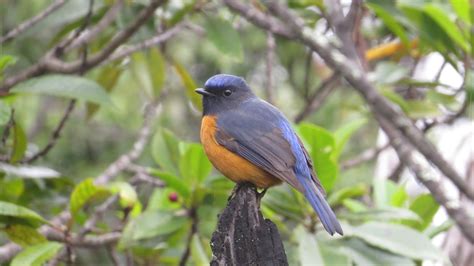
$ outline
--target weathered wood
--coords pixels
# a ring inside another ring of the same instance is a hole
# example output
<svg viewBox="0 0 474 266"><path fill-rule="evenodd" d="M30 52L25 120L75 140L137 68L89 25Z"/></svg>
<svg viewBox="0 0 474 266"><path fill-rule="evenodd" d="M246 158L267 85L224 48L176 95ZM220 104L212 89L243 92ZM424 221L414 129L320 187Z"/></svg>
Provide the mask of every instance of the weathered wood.
<svg viewBox="0 0 474 266"><path fill-rule="evenodd" d="M212 234L211 245L213 256L211 263L212 266L221 265L288 265L287 260L282 241L276 226L272 221L264 218L260 211L260 205L259 194L253 185L249 184L242 184L236 186L234 195L229 201L227 206L219 217L216 231Z"/></svg>

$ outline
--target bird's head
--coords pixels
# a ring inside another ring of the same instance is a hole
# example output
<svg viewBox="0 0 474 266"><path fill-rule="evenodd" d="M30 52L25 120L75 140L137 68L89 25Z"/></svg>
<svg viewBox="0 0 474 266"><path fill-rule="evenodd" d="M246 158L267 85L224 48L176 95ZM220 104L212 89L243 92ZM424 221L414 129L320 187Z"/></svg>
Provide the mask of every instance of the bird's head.
<svg viewBox="0 0 474 266"><path fill-rule="evenodd" d="M196 89L195 91L203 96L203 109L205 115L210 114L215 114L218 112L228 110L237 107L244 101L255 96L243 78L226 74L220 74L213 76L207 80L203 88Z"/></svg>

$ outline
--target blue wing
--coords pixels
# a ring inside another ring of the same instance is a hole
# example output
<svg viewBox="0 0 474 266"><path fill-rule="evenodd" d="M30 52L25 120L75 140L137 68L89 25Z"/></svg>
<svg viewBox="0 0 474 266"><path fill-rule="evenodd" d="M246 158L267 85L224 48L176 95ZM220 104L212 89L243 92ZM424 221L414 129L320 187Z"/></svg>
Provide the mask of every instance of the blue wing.
<svg viewBox="0 0 474 266"><path fill-rule="evenodd" d="M312 163L306 150L286 119L278 110L269 104L259 99L250 99L242 104L239 108L221 113L218 117L216 139L220 145L241 156L278 178L288 183L303 193L319 216L324 227L331 235L337 232L342 235L342 229L333 212L324 198L324 191L312 168Z"/></svg>

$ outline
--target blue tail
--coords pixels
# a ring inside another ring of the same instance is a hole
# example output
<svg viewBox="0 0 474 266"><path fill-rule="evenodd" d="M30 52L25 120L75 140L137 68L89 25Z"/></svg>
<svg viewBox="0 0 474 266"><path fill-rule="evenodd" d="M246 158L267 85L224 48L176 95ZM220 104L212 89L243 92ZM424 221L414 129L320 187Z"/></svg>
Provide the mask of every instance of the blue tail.
<svg viewBox="0 0 474 266"><path fill-rule="evenodd" d="M337 232L338 234L343 235L343 231L334 213L322 194L312 181L313 180L306 179L303 186L305 189L305 195L308 200L318 215L324 227L328 233L332 235Z"/></svg>

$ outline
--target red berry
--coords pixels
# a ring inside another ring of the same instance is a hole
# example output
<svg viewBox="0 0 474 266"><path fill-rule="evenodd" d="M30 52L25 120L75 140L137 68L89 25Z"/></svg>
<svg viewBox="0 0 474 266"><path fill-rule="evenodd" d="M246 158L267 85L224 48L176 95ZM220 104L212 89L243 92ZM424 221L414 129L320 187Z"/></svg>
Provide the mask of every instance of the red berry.
<svg viewBox="0 0 474 266"><path fill-rule="evenodd" d="M178 196L176 192L171 192L170 194L169 192L168 199L172 202L177 202L178 200Z"/></svg>

